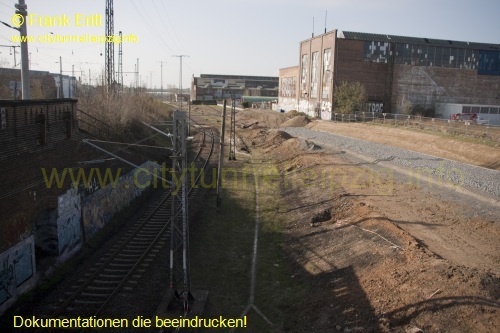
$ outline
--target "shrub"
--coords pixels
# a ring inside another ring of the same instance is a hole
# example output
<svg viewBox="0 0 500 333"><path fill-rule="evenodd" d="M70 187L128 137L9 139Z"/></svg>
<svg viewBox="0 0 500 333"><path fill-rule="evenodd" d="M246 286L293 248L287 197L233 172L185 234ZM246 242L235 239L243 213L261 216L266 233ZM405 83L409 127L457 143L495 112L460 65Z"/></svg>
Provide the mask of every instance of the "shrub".
<svg viewBox="0 0 500 333"><path fill-rule="evenodd" d="M334 111L337 113L349 114L361 110L367 99L366 95L366 91L364 87L361 83L357 82L343 82L340 86L336 87L335 91L334 100Z"/></svg>

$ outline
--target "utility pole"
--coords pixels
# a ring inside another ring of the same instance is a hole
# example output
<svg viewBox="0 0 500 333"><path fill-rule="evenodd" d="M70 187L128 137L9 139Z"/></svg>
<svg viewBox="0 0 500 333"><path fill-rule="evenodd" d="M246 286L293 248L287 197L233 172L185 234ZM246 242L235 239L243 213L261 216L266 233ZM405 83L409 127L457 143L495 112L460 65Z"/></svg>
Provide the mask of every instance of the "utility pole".
<svg viewBox="0 0 500 333"><path fill-rule="evenodd" d="M135 83L136 89L139 88L139 58L137 58L136 70L135 81L136 81Z"/></svg>
<svg viewBox="0 0 500 333"><path fill-rule="evenodd" d="M30 100L30 81L29 70L28 43L26 38L27 34L27 25L26 21L27 11L27 5L25 4L25 0L19 0L19 4L14 5L17 9L16 14L22 15L23 19L23 24L17 30L19 30L21 38L21 65L22 87L22 100Z"/></svg>
<svg viewBox="0 0 500 333"><path fill-rule="evenodd" d="M171 215L170 272L169 286L177 297L176 301L180 303L186 311L190 307L189 304L194 300L190 290L189 261L189 222L188 203L187 174L187 153L186 130L186 117L184 112L180 111L174 111L173 116L173 150L171 158L172 162L171 172L182 182L176 182L175 186L175 190L172 194L171 211Z"/></svg>
<svg viewBox="0 0 500 333"><path fill-rule="evenodd" d="M235 153L236 148L235 147L236 143L235 136L235 120L236 102L234 93L231 93L232 101L231 115L230 132L230 143L229 160L236 160L236 151Z"/></svg>
<svg viewBox="0 0 500 333"><path fill-rule="evenodd" d="M118 60L118 68L117 81L118 89L121 90L123 89L123 51L122 47L123 43L120 43L119 45ZM122 31L119 31L120 42L122 39Z"/></svg>
<svg viewBox="0 0 500 333"><path fill-rule="evenodd" d="M223 109L221 129L220 140L220 152L217 173L217 191L216 206L220 208L222 201L222 187L221 180L223 164L224 146L224 139L226 116L226 106L227 102L224 98L223 105Z"/></svg>
<svg viewBox="0 0 500 333"><path fill-rule="evenodd" d="M106 81L108 93L110 89L114 90L115 73L114 52L114 43L105 43L105 53ZM106 0L106 27L105 36L114 36L114 19L113 0Z"/></svg>
<svg viewBox="0 0 500 333"><path fill-rule="evenodd" d="M60 57L60 62L59 60L60 65L60 69L59 84L59 98L64 98L63 87L62 64L62 57Z"/></svg>
<svg viewBox="0 0 500 333"><path fill-rule="evenodd" d="M179 109L182 110L182 58L185 57L189 57L189 55L173 55L173 57L178 57L180 60L180 65L179 82L179 95L180 105Z"/></svg>
<svg viewBox="0 0 500 333"><path fill-rule="evenodd" d="M161 96L163 100L164 98L163 83L163 62L165 61L159 61L161 65Z"/></svg>

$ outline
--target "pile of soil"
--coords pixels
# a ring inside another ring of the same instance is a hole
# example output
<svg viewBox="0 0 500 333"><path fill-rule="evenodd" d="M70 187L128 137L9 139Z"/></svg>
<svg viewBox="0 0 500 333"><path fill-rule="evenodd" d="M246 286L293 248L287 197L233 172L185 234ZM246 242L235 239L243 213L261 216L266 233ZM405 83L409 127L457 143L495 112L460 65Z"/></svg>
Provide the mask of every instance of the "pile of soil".
<svg viewBox="0 0 500 333"><path fill-rule="evenodd" d="M282 123L280 127L304 127L311 121L305 116L296 116Z"/></svg>

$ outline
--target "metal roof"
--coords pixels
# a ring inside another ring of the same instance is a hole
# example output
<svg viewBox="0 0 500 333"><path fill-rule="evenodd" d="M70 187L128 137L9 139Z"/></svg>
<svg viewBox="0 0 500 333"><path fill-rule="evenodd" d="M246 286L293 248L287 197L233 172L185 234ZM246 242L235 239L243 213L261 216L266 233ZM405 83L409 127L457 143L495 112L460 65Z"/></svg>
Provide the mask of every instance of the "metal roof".
<svg viewBox="0 0 500 333"><path fill-rule="evenodd" d="M465 48L487 50L500 50L500 44L494 44L460 41L444 40L427 38L413 37L390 35L365 33L346 31L341 31L339 38L354 40L375 41L381 42L396 43L416 44L438 46L444 46L461 48Z"/></svg>

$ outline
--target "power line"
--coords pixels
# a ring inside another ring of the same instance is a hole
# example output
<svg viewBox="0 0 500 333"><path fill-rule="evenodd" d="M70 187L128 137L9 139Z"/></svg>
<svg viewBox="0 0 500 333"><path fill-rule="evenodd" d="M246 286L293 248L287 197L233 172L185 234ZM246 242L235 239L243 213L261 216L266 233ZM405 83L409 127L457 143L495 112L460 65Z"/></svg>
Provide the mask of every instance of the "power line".
<svg viewBox="0 0 500 333"><path fill-rule="evenodd" d="M1 4L6 7L10 9L14 9L14 5L12 3L10 6L2 2L0 2L0 4Z"/></svg>
<svg viewBox="0 0 500 333"><path fill-rule="evenodd" d="M144 8L144 6L142 2L140 2L141 7L143 8L146 13L146 19L144 16L142 12L136 5L132 0L129 0L141 17L142 20L147 29L151 32L152 36L156 36L161 43L169 49L171 53L175 53L173 49L165 42L163 38L163 34L159 32L154 23L152 20L147 18L147 12Z"/></svg>
<svg viewBox="0 0 500 333"><path fill-rule="evenodd" d="M168 10L166 9L164 1L160 1L164 11L164 15L166 16L167 20L167 21L171 27L174 35L177 41L178 41L181 48L181 49L186 50L183 45L182 42L182 41L178 36L176 32L175 27L172 23L172 21L169 16L168 14ZM163 19L161 22L163 23Z"/></svg>

